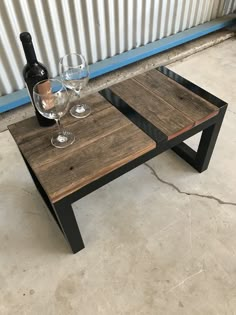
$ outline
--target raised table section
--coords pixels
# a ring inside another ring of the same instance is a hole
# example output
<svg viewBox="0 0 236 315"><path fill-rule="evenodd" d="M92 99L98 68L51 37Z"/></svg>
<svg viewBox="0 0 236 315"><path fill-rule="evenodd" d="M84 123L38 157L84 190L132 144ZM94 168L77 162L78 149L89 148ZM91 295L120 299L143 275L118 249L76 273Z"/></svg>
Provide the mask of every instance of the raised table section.
<svg viewBox="0 0 236 315"><path fill-rule="evenodd" d="M219 108L194 93L185 87L177 83L160 72L155 69L112 86L110 89L115 95L119 97L131 107L135 111L157 128L164 133L169 140L189 130L195 126L218 114Z"/></svg>

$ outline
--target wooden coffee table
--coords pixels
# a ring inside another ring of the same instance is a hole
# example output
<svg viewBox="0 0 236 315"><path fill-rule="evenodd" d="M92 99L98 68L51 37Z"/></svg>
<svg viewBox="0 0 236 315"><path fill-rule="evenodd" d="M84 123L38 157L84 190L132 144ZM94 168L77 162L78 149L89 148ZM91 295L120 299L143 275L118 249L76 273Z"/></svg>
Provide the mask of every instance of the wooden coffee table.
<svg viewBox="0 0 236 315"><path fill-rule="evenodd" d="M73 145L65 149L58 149L53 147L50 142L50 138L56 127L43 128L38 126L35 116L8 127L17 144L37 188L43 198L74 253L84 248L84 244L74 214L71 204L81 198L130 170L168 149L172 148L175 152L200 172L207 169L224 116L227 104L219 99L186 80L164 67L161 67L115 85L98 93L89 96L84 100L92 107L92 114L87 118L78 120L68 115L63 119L64 126L75 134L76 140ZM186 145L183 141L201 131L203 131L197 153Z"/></svg>

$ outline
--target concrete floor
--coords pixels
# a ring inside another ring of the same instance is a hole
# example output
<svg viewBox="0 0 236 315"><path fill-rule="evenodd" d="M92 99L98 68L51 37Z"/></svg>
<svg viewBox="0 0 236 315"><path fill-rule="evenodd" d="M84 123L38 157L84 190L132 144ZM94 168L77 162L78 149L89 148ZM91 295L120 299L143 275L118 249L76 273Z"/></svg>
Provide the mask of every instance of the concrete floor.
<svg viewBox="0 0 236 315"><path fill-rule="evenodd" d="M101 314L105 315L118 314L167 315L171 314L192 315L211 315L236 314L236 198L235 194L236 178L236 39L231 39L170 66L172 69L230 103L209 169L200 175L172 152L165 153L132 171L81 200L73 205L86 246L84 250L75 255L71 254L61 234L48 213L34 186L13 140L8 131L0 133L0 198L0 314L89 315ZM193 147L197 145L198 136L189 140Z"/></svg>

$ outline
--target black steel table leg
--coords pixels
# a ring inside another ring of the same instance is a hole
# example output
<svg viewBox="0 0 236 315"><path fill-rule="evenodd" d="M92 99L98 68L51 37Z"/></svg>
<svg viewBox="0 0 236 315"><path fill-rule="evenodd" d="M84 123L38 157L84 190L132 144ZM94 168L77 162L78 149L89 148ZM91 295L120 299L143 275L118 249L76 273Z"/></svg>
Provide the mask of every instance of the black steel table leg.
<svg viewBox="0 0 236 315"><path fill-rule="evenodd" d="M44 189L43 188L38 179L34 173L32 169L27 161L24 157L22 154L22 156L23 158L31 176L34 183L37 189L45 203L49 210L55 220L57 224L63 233L61 226L55 213L54 208Z"/></svg>
<svg viewBox="0 0 236 315"><path fill-rule="evenodd" d="M172 148L172 150L182 158L199 172L201 173L207 169L214 149L219 132L222 124L227 106L223 106L225 107L220 108L219 114L217 115L217 119L215 123L211 125L204 129L203 129L202 133L197 152L184 143L183 142Z"/></svg>
<svg viewBox="0 0 236 315"><path fill-rule="evenodd" d="M200 172L201 172L205 171L208 167L217 139L222 123L225 113L226 108L222 109L221 109L219 115L218 113L219 118L216 124L213 125L203 130L201 138L196 156L195 163L195 168Z"/></svg>
<svg viewBox="0 0 236 315"><path fill-rule="evenodd" d="M68 242L73 252L75 253L84 248L84 244L81 236L73 210L71 204L67 202L66 198L54 204L52 204L45 191L37 178L34 173L29 164L26 160L23 155L22 155L28 169L34 182L36 187L47 206L53 216L55 220Z"/></svg>
<svg viewBox="0 0 236 315"><path fill-rule="evenodd" d="M64 198L64 199L57 202L53 205L58 220L60 224L64 234L74 254L81 250L85 247L83 241L74 213L73 209L70 203L67 202L66 198Z"/></svg>
<svg viewBox="0 0 236 315"><path fill-rule="evenodd" d="M182 142L176 146L172 148L173 151L189 164L194 167L195 163L196 155L196 151L195 151L185 143L183 142Z"/></svg>

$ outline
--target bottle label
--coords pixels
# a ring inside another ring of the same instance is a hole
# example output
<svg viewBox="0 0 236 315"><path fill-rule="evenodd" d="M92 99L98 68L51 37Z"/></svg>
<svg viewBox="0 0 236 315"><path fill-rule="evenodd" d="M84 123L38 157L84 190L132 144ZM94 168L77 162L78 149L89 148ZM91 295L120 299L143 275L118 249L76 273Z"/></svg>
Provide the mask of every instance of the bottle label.
<svg viewBox="0 0 236 315"><path fill-rule="evenodd" d="M35 111L35 114L40 125L41 126L51 126L56 122L52 119L49 119L41 115L37 109L34 102L33 97L33 90L32 88L32 93L31 95L30 90L27 84L27 82L25 82L26 86L26 88L28 92L31 102L34 107ZM33 86L39 81L37 80ZM31 81L31 87L32 85L32 79Z"/></svg>
<svg viewBox="0 0 236 315"><path fill-rule="evenodd" d="M43 104L44 109L48 110L54 107L55 106L54 101L54 96L52 92L52 88L51 87L50 82L51 81L47 80L43 82L38 84L37 87L37 91L40 95L41 93L42 106Z"/></svg>

